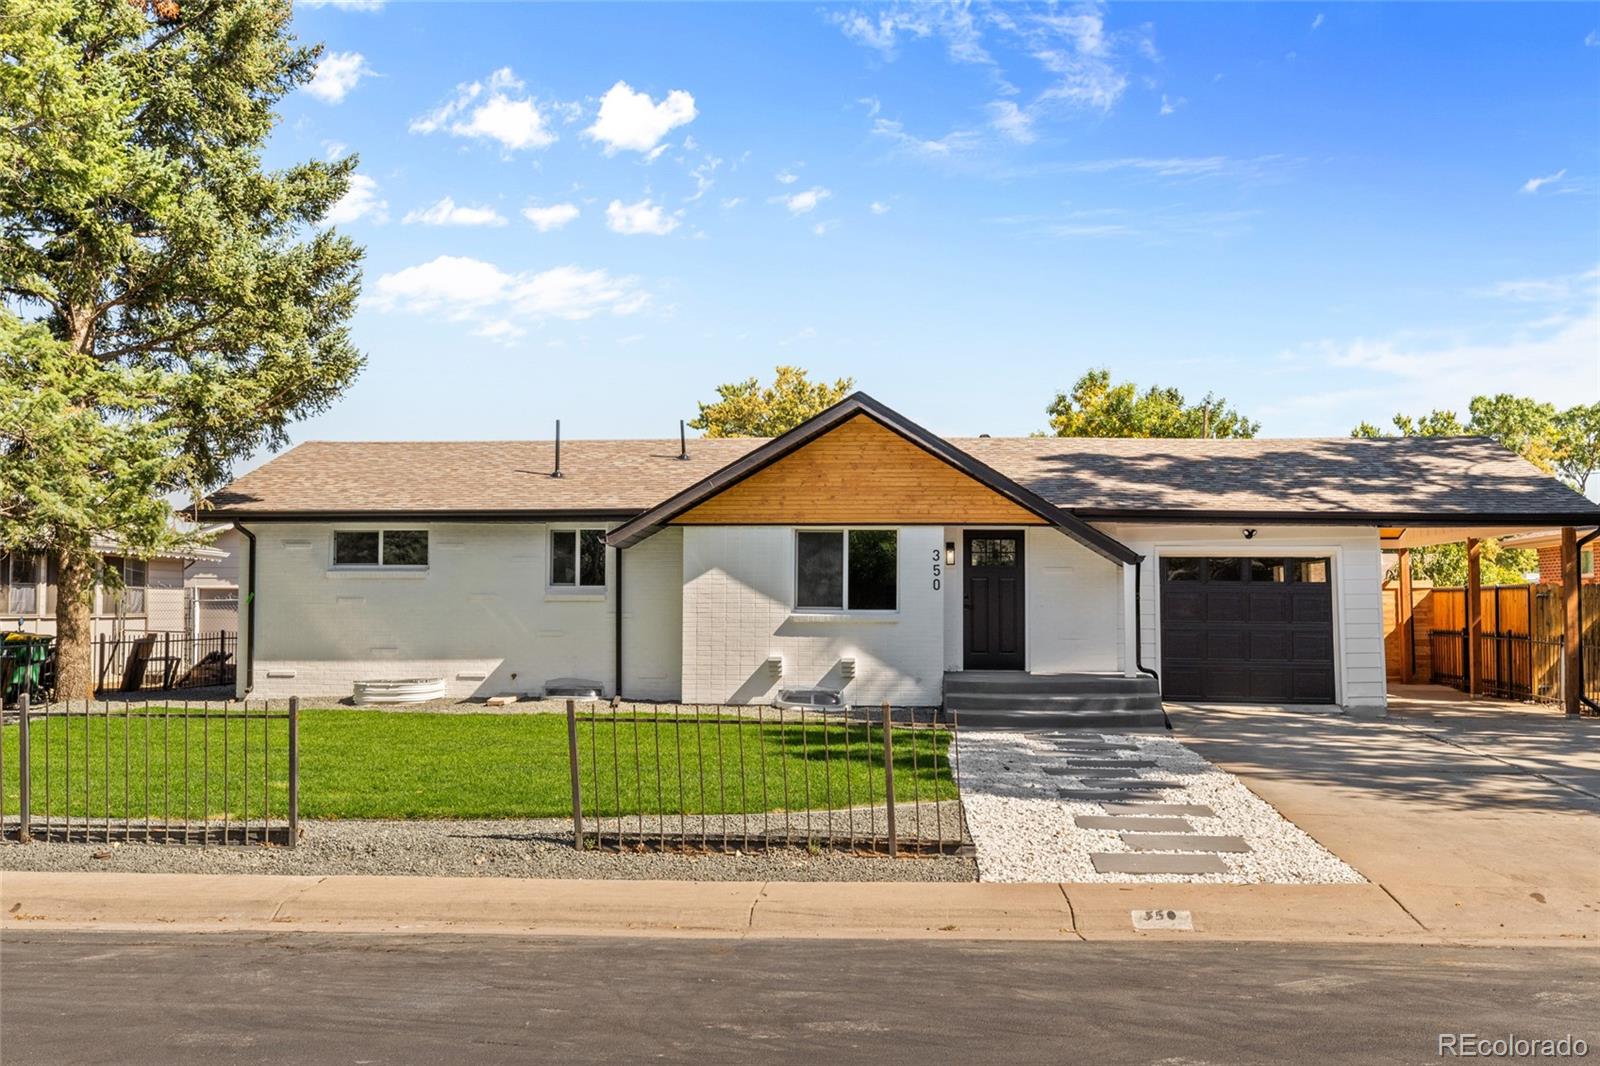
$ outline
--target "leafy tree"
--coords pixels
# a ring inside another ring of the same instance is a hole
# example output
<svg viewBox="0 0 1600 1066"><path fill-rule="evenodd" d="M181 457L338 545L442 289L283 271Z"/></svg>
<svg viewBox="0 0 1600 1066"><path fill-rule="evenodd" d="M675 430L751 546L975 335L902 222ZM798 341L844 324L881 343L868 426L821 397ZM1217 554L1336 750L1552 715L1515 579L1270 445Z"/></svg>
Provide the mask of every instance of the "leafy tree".
<svg viewBox="0 0 1600 1066"><path fill-rule="evenodd" d="M121 0L34 0L0 6L0 295L5 298L3 374L5 476L0 481L0 545L50 550L58 559L58 684L63 696L81 696L90 690L89 615L98 563L91 541L109 536L128 554L145 555L176 540L165 498L176 491L195 497L226 479L231 462L262 447L280 447L293 420L326 408L356 376L364 360L348 338L348 323L359 288L360 247L318 223L347 188L356 160L312 161L269 172L259 159L281 97L311 78L320 47L301 47L289 32L289 0L132 3Z"/></svg>
<svg viewBox="0 0 1600 1066"><path fill-rule="evenodd" d="M1153 386L1141 393L1131 381L1113 385L1108 368L1085 371L1069 393L1058 393L1046 409L1054 435L1065 437L1134 437L1167 438L1188 437L1253 438L1260 426L1226 405L1225 400L1208 393L1200 403L1190 405L1178 389Z"/></svg>
<svg viewBox="0 0 1600 1066"><path fill-rule="evenodd" d="M1435 410L1417 419L1403 414L1396 414L1391 422L1400 436L1458 436L1467 434L1467 428L1461 424L1455 413L1450 411ZM1395 435L1384 431L1370 423L1363 421L1352 432L1352 437L1365 438L1378 438Z"/></svg>
<svg viewBox="0 0 1600 1066"><path fill-rule="evenodd" d="M699 414L687 424L709 437L777 437L843 399L854 387L853 379L841 378L832 383L810 381L806 369L789 366L777 366L773 385L763 387L755 377L717 387L718 401L699 404Z"/></svg>
<svg viewBox="0 0 1600 1066"><path fill-rule="evenodd" d="M1589 479L1600 469L1600 402L1577 406L1555 415L1552 427L1554 451L1553 461L1558 475L1582 492L1587 492Z"/></svg>
<svg viewBox="0 0 1600 1066"><path fill-rule="evenodd" d="M1467 582L1467 557L1464 543L1453 543L1411 549L1413 579L1424 580L1441 587L1465 586ZM1483 585L1522 584L1527 580L1526 574L1538 570L1537 552L1525 549L1506 549L1497 539L1482 540L1480 550L1480 580ZM1395 575L1392 567L1385 579L1393 580Z"/></svg>

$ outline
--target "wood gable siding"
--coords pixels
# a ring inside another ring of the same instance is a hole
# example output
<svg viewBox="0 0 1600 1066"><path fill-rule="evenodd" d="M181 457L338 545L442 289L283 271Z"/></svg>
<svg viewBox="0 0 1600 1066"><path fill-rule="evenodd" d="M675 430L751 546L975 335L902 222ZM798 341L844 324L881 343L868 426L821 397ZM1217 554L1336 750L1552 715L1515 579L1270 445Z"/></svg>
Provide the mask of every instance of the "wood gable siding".
<svg viewBox="0 0 1600 1066"><path fill-rule="evenodd" d="M859 415L672 520L676 524L725 525L802 525L820 523L888 523L1045 525L1041 518L867 417Z"/></svg>

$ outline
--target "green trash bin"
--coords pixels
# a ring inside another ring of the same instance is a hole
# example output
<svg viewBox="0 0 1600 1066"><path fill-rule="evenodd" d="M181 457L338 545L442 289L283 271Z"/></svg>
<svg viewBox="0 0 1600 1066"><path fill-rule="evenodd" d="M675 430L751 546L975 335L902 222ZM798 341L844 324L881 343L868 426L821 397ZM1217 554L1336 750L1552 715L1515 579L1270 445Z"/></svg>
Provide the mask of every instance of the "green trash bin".
<svg viewBox="0 0 1600 1066"><path fill-rule="evenodd" d="M14 705L22 693L26 691L32 700L44 690L48 680L46 673L54 638L47 635L12 633L0 640L0 698L6 706Z"/></svg>

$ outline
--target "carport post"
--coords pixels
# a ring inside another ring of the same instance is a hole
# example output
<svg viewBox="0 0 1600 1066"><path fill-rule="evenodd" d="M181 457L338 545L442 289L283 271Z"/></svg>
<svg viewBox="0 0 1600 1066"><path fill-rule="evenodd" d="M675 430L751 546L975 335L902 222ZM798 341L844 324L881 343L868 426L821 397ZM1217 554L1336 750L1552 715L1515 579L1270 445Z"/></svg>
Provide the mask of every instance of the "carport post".
<svg viewBox="0 0 1600 1066"><path fill-rule="evenodd" d="M1402 683L1413 684L1415 673L1415 643L1411 559L1409 548L1400 548L1397 552L1397 600L1396 613L1397 625L1404 647L1400 666Z"/></svg>
<svg viewBox="0 0 1600 1066"><path fill-rule="evenodd" d="M1467 538L1466 543L1467 567L1467 587L1465 593L1465 623L1466 637L1464 646L1463 667L1466 676L1468 693L1475 698L1482 692L1478 666L1482 628L1481 605L1481 542L1475 538Z"/></svg>
<svg viewBox="0 0 1600 1066"><path fill-rule="evenodd" d="M1575 716L1580 713L1582 683L1580 617L1581 572L1575 527L1564 527L1561 531L1560 549L1564 616L1562 654L1562 704L1566 714Z"/></svg>

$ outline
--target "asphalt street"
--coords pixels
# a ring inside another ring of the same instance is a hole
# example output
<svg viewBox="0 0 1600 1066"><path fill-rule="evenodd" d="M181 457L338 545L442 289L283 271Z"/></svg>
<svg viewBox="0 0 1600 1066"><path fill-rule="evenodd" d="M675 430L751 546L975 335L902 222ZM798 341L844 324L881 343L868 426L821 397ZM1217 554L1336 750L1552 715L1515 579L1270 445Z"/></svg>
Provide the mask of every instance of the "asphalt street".
<svg viewBox="0 0 1600 1066"><path fill-rule="evenodd" d="M1588 948L1450 948L1398 945L1056 944L411 936L61 932L8 926L0 938L0 1058L6 1065L278 1063L403 1064L662 1061L675 1062L941 1063L1437 1063L1440 1032L1535 1038L1581 1037L1600 1057L1600 953Z"/></svg>

